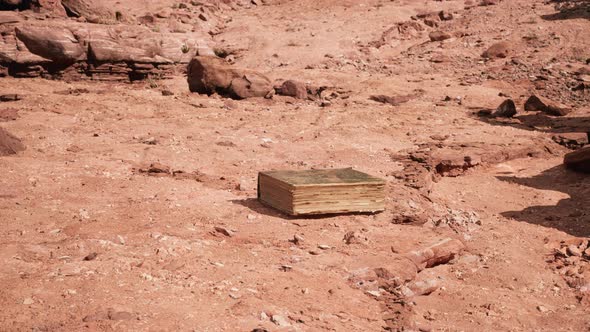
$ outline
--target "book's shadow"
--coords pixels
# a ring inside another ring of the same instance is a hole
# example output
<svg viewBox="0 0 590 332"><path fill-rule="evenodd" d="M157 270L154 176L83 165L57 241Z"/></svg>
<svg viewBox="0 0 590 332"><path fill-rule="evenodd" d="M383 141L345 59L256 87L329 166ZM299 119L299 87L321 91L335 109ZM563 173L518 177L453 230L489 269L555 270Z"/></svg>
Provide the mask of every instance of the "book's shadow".
<svg viewBox="0 0 590 332"><path fill-rule="evenodd" d="M341 216L370 216L375 215L382 212L370 213L372 212L354 212L344 213L328 214L306 215L301 215L293 216L282 212L278 210L261 203L257 198L247 198L245 199L241 199L231 200L232 203L243 206L258 214L263 215L275 217L287 220L317 219L324 219L333 218Z"/></svg>

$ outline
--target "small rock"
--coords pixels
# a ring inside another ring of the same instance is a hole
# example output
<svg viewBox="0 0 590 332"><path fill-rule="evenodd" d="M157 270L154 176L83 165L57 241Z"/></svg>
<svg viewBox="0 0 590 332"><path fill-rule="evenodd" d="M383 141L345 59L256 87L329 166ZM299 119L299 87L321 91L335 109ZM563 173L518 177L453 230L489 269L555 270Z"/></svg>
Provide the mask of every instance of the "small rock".
<svg viewBox="0 0 590 332"><path fill-rule="evenodd" d="M112 320L116 321L123 320L131 320L135 318L135 315L129 312L121 311L109 311L108 314L109 319Z"/></svg>
<svg viewBox="0 0 590 332"><path fill-rule="evenodd" d="M304 239L304 237L298 234L295 234L293 238L294 239L288 240L291 242L296 245L301 245L303 243Z"/></svg>
<svg viewBox="0 0 590 332"><path fill-rule="evenodd" d="M514 116L517 112L516 107L514 101L510 99L506 99L505 101L501 103L494 113L493 112L492 116L497 117L503 117L510 118Z"/></svg>
<svg viewBox="0 0 590 332"><path fill-rule="evenodd" d="M569 245L567 248L567 253L571 256L582 256L582 252L574 245Z"/></svg>
<svg viewBox="0 0 590 332"><path fill-rule="evenodd" d="M280 268L281 271L286 272L290 271L294 268L290 265L282 265Z"/></svg>
<svg viewBox="0 0 590 332"><path fill-rule="evenodd" d="M89 254L82 259L85 261L91 261L95 259L99 255L95 252L93 252Z"/></svg>
<svg viewBox="0 0 590 332"><path fill-rule="evenodd" d="M381 295L382 294L378 291L367 291L366 293L371 295L375 297L380 297Z"/></svg>
<svg viewBox="0 0 590 332"><path fill-rule="evenodd" d="M451 37L451 35L447 33L438 30L430 33L429 36L430 40L434 42L435 41L441 41L452 38Z"/></svg>
<svg viewBox="0 0 590 332"><path fill-rule="evenodd" d="M308 99L307 89L306 85L302 82L293 80L286 80L277 91L280 95L289 96L299 99Z"/></svg>
<svg viewBox="0 0 590 332"><path fill-rule="evenodd" d="M22 99L19 95L15 94L2 94L4 95L0 95L0 102L6 102L13 101L17 101Z"/></svg>
<svg viewBox="0 0 590 332"><path fill-rule="evenodd" d="M31 298L26 298L23 300L23 304L26 305L30 305L34 303L34 300Z"/></svg>
<svg viewBox="0 0 590 332"><path fill-rule="evenodd" d="M453 14L446 11L442 10L444 11L440 11L438 15L439 15L439 18L443 21L448 21L453 19Z"/></svg>
<svg viewBox="0 0 590 332"><path fill-rule="evenodd" d="M509 55L511 51L511 47L510 43L503 41L505 42L499 42L492 45L481 55L483 56L481 57L490 59L499 58L505 58Z"/></svg>
<svg viewBox="0 0 590 332"><path fill-rule="evenodd" d="M171 96L175 94L172 91L168 90L162 90L161 92L163 96Z"/></svg>
<svg viewBox="0 0 590 332"><path fill-rule="evenodd" d="M318 245L318 248L323 250L327 250L331 249L331 247L327 245L325 245L321 244L323 245Z"/></svg>
<svg viewBox="0 0 590 332"><path fill-rule="evenodd" d="M233 236L233 232L232 231L228 229L223 227L215 226L215 231L221 234L226 236L231 237Z"/></svg>
<svg viewBox="0 0 590 332"><path fill-rule="evenodd" d="M272 315L271 320L274 323L279 326L284 327L292 325L282 316L278 315Z"/></svg>
<svg viewBox="0 0 590 332"><path fill-rule="evenodd" d="M359 241L358 237L354 231L349 231L351 232L348 232L344 235L343 240L347 245L355 243L358 243Z"/></svg>
<svg viewBox="0 0 590 332"><path fill-rule="evenodd" d="M539 305L538 307L537 305L537 310L542 313L548 312L549 310L545 307L541 305Z"/></svg>

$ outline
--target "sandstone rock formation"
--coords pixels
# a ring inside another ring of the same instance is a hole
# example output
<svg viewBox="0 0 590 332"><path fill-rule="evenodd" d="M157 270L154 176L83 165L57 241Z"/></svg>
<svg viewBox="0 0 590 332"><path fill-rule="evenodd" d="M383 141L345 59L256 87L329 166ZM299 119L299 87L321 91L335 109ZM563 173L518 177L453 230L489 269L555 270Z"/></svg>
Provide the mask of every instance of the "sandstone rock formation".
<svg viewBox="0 0 590 332"><path fill-rule="evenodd" d="M270 80L265 76L255 71L247 69L241 69L230 66L225 60L214 56L197 56L191 60L188 66L188 81L190 92L196 92L210 95L216 93L238 99L254 97L263 97L267 96L274 91Z"/></svg>

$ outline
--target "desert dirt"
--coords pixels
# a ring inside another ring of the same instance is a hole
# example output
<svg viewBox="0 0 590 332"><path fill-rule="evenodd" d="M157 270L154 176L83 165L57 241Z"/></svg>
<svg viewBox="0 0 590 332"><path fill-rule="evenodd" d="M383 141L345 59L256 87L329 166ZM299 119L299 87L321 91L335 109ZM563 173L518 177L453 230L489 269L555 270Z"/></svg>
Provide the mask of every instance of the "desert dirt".
<svg viewBox="0 0 590 332"><path fill-rule="evenodd" d="M278 83L291 78L322 89L321 96L305 100L279 95L238 100L189 92L186 75L180 72L167 78L125 82L82 79L0 78L0 92L21 97L0 103L0 140L6 141L0 163L0 331L255 331L590 331L590 255L573 253L590 235L590 176L565 169L561 162L570 149L555 142L553 135L582 135L590 130L590 8L587 1L552 2L524 0L486 1L487 7L471 1L275 0L224 10L224 25L210 40L235 67L254 69ZM257 202L256 183L259 170L351 167L387 180L386 210L382 213L290 217ZM446 239L458 240L465 246L442 264L426 267L409 266L405 254L428 247ZM523 110L523 104L532 93L569 105L573 112L561 117ZM105 4L126 13L158 11L183 1L144 1ZM518 113L512 119L481 115L481 110L493 110L508 97L514 100ZM508 56L484 60L482 53L497 42L508 42ZM423 14L444 11L453 17L429 27ZM450 34L444 41L431 41L428 33L439 30ZM395 97L393 103L375 101L379 95ZM417 280L433 287L418 293ZM17 137L25 149L13 149Z"/></svg>

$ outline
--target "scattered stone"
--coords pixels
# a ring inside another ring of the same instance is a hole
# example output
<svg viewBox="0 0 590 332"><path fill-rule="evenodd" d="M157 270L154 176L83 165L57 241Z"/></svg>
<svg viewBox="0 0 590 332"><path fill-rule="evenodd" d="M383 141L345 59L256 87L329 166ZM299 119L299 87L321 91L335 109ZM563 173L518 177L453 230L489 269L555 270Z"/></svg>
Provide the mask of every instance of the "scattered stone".
<svg viewBox="0 0 590 332"><path fill-rule="evenodd" d="M294 239L288 240L291 242L296 245L301 245L304 241L304 237L298 234L295 234L293 238Z"/></svg>
<svg viewBox="0 0 590 332"><path fill-rule="evenodd" d="M482 0L479 4L479 6L489 6L496 5L498 4L499 0Z"/></svg>
<svg viewBox="0 0 590 332"><path fill-rule="evenodd" d="M430 33L429 32L429 37L431 41L441 41L452 38L451 37L451 35L445 32L437 30Z"/></svg>
<svg viewBox="0 0 590 332"><path fill-rule="evenodd" d="M424 91L422 90L417 90L412 93L407 95L398 95L394 96L380 95L373 95L368 99L378 102L395 106L408 102L423 95Z"/></svg>
<svg viewBox="0 0 590 332"><path fill-rule="evenodd" d="M582 256L582 252L577 246L573 245L569 245L567 248L567 254L571 256Z"/></svg>
<svg viewBox="0 0 590 332"><path fill-rule="evenodd" d="M360 241L357 235L354 231L350 231L345 234L343 238L344 243L348 245L353 244L361 242Z"/></svg>
<svg viewBox="0 0 590 332"><path fill-rule="evenodd" d="M133 313L122 311L109 311L108 314L108 318L111 320L115 321L126 320L130 320L135 319L135 315Z"/></svg>
<svg viewBox="0 0 590 332"><path fill-rule="evenodd" d="M537 305L537 310L542 313L545 313L549 311L545 306L539 305L538 307Z"/></svg>
<svg viewBox="0 0 590 332"><path fill-rule="evenodd" d="M517 112L515 104L513 100L509 99L507 99L499 105L499 106L496 110L492 115L492 116L497 117L503 117L510 118L517 114Z"/></svg>
<svg viewBox="0 0 590 332"><path fill-rule="evenodd" d="M95 259L99 255L95 252L93 252L89 254L82 259L85 261L91 261Z"/></svg>
<svg viewBox="0 0 590 332"><path fill-rule="evenodd" d="M172 96L175 94L172 91L168 90L162 90L161 92L163 96Z"/></svg>
<svg viewBox="0 0 590 332"><path fill-rule="evenodd" d="M26 298L23 300L23 304L26 305L32 305L34 302L35 301L31 298Z"/></svg>
<svg viewBox="0 0 590 332"><path fill-rule="evenodd" d="M223 227L215 226L215 228L214 228L216 232L228 237L232 237L233 236L233 232L232 231L228 229Z"/></svg>
<svg viewBox="0 0 590 332"><path fill-rule="evenodd" d="M144 173L146 173L151 176L167 176L171 174L172 174L169 166L164 165L160 163L156 162L149 165L149 167L145 168L139 169L139 172Z"/></svg>
<svg viewBox="0 0 590 332"><path fill-rule="evenodd" d="M447 63L451 61L451 59L449 56L442 54L434 54L430 59L431 62L436 63Z"/></svg>
<svg viewBox="0 0 590 332"><path fill-rule="evenodd" d="M465 245L460 241L455 239L447 238L427 248L409 252L405 256L415 263L419 270L426 268L430 268L439 265L447 263L453 259L465 249Z"/></svg>
<svg viewBox="0 0 590 332"><path fill-rule="evenodd" d="M4 95L0 95L0 102L4 102L17 101L23 99L17 94L2 94Z"/></svg>
<svg viewBox="0 0 590 332"><path fill-rule="evenodd" d="M570 108L560 103L549 100L549 99L532 95L525 103L524 107L525 111L540 111L551 115L558 116L564 116L571 112Z"/></svg>
<svg viewBox="0 0 590 332"><path fill-rule="evenodd" d="M271 317L271 321L277 325L283 327L291 326L291 325L283 316L277 315L272 315Z"/></svg>
<svg viewBox="0 0 590 332"><path fill-rule="evenodd" d="M328 250L332 248L328 245L326 245L320 244L319 246L318 244L318 248L324 250Z"/></svg>
<svg viewBox="0 0 590 332"><path fill-rule="evenodd" d="M511 52L511 44L507 42L503 41L505 42L499 42L492 45L485 51L482 53L482 57L485 58L489 59L502 58L506 58Z"/></svg>
<svg viewBox="0 0 590 332"><path fill-rule="evenodd" d="M448 21L453 19L454 18L452 13L443 10L438 13L438 15L442 22L443 21Z"/></svg>
<svg viewBox="0 0 590 332"><path fill-rule="evenodd" d="M590 147L585 147L578 150L572 152L565 155L564 159L564 163L566 167L576 171L590 173Z"/></svg>
<svg viewBox="0 0 590 332"><path fill-rule="evenodd" d="M294 268L290 265L282 265L280 268L281 271L286 272L290 271Z"/></svg>
<svg viewBox="0 0 590 332"><path fill-rule="evenodd" d="M448 209L446 214L441 217L437 218L433 220L434 225L438 227L443 226L448 226L453 230L458 233L466 232L470 232L476 227L481 225L481 220L479 216L476 212L472 211L467 211Z"/></svg>
<svg viewBox="0 0 590 332"><path fill-rule="evenodd" d="M283 83L277 91L278 95L290 96L299 99L307 99L308 97L307 89L306 85L302 82L293 80L288 80Z"/></svg>

